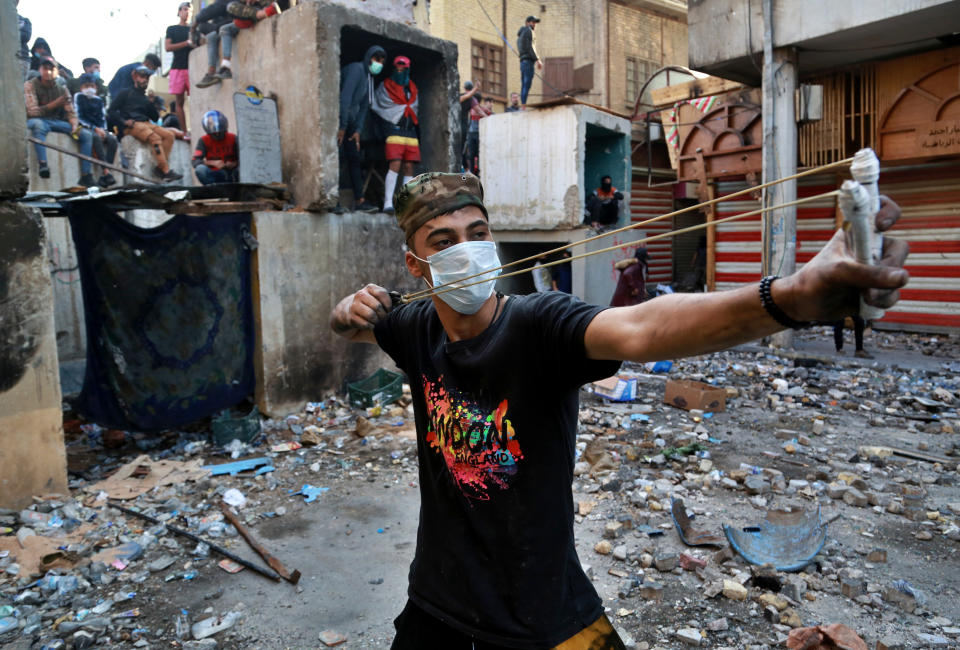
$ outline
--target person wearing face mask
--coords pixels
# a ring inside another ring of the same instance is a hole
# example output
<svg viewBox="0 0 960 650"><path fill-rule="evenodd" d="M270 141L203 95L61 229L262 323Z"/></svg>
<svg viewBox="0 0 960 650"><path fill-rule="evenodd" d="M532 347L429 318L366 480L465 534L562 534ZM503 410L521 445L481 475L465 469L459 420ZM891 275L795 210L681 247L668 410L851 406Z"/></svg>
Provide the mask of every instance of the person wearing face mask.
<svg viewBox="0 0 960 650"><path fill-rule="evenodd" d="M146 89L152 70L145 66L140 66L133 71L131 75L134 87L120 92L112 100L108 110L108 123L116 126L123 136L130 136L149 145L155 157L157 164L153 171L163 182L180 180L183 175L170 168L168 161L175 137L173 132L154 123L159 117L157 106L146 96Z"/></svg>
<svg viewBox="0 0 960 650"><path fill-rule="evenodd" d="M69 90L72 96L81 91L82 80L83 74L88 74L92 76L95 80L96 94L106 102L108 91L107 87L101 78L100 69L100 62L95 58L89 57L82 60L83 73L75 79L68 82Z"/></svg>
<svg viewBox="0 0 960 650"><path fill-rule="evenodd" d="M117 138L107 130L105 103L103 98L97 94L97 77L90 73L83 73L77 78L80 83L79 91L73 96L73 104L80 125L84 128L93 133L92 148L95 156L100 160L109 164L113 165L118 145ZM114 185L116 181L108 168L102 166L102 174L96 184L104 188Z"/></svg>
<svg viewBox="0 0 960 650"><path fill-rule="evenodd" d="M603 176L599 187L586 198L586 208L588 215L584 221L590 224L594 229L599 230L616 224L619 219L620 211L620 203L623 199L623 194L614 187L610 176Z"/></svg>
<svg viewBox="0 0 960 650"><path fill-rule="evenodd" d="M406 56L398 55L393 60L393 71L390 77L382 82L377 88L372 107L373 111L385 121L387 126L387 135L385 143L385 156L388 163L388 169L385 179L384 201L383 210L388 213L394 213L393 199L399 175L402 171L404 185L412 177L414 164L420 161L418 109L419 101L417 85L410 79L410 60Z"/></svg>
<svg viewBox="0 0 960 650"><path fill-rule="evenodd" d="M387 53L380 45L373 45L367 49L362 61L357 61L342 67L340 81L340 108L337 141L341 160L345 161L348 173L344 175L353 192L355 211L374 212L378 208L364 198L363 188L361 138L375 91L374 78L382 72ZM343 208L339 204L335 212L342 212Z"/></svg>
<svg viewBox="0 0 960 650"><path fill-rule="evenodd" d="M378 344L410 378L415 416L421 498L415 557L409 571L408 602L396 620L392 650L498 648L623 649L624 645L605 615L603 603L577 557L573 530L574 510L572 494L581 385L616 373L622 360L643 362L706 354L814 321L831 321L859 310L861 297L876 306L891 308L909 277L902 267L908 250L906 243L885 236L883 262L872 267L856 263L840 229L822 251L793 275L727 291L698 295L670 294L630 307L612 308L588 305L571 295L555 291L505 297L489 282L467 286L476 280L497 278L500 267L479 180L471 175L432 172L415 177L398 192L396 217L407 244L405 263L410 275L440 289L428 299L396 304L385 288L370 284L340 301L331 314L331 330L350 341ZM893 227L900 208L885 198L875 220L878 231Z"/></svg>
<svg viewBox="0 0 960 650"><path fill-rule="evenodd" d="M24 97L27 116L27 127L34 138L42 142L46 140L47 134L52 131L71 135L78 142L80 153L89 157L92 151L92 133L81 127L66 88L57 83L57 65L53 57L45 57L39 64L40 76L24 83ZM50 178L50 171L47 163L46 148L41 144L34 143L38 164L38 173L41 178ZM97 184L92 175L92 165L89 161L80 159L81 176L77 184L87 187Z"/></svg>

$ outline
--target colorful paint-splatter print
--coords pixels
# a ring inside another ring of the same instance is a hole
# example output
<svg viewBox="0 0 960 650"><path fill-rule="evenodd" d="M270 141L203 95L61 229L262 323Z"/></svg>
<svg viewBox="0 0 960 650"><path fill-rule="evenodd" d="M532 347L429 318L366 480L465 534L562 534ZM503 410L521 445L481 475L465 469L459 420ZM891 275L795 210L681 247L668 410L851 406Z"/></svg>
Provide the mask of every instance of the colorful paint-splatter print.
<svg viewBox="0 0 960 650"><path fill-rule="evenodd" d="M491 413L486 413L476 403L454 391L449 391L442 385L442 378L434 382L424 376L423 384L429 422L426 439L431 448L441 453L455 483L464 496L477 500L488 500L490 488L508 489L510 480L518 473L517 463L523 456L510 420L506 418L509 403L504 399Z"/></svg>

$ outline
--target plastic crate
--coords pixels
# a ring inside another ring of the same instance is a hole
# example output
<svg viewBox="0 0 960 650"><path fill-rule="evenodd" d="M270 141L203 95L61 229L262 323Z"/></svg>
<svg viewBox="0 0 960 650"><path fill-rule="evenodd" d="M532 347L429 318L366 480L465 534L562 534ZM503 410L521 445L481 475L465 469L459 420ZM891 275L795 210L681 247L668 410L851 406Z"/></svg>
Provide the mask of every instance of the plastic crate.
<svg viewBox="0 0 960 650"><path fill-rule="evenodd" d="M397 400L402 394L402 375L381 368L368 378L355 382L347 384L348 390L348 400L351 406L359 408L367 408L377 405L387 405Z"/></svg>
<svg viewBox="0 0 960 650"><path fill-rule="evenodd" d="M260 413L256 405L247 415L233 415L230 409L225 409L211 419L211 435L214 445L219 446L228 445L234 438L244 443L252 441L261 431Z"/></svg>

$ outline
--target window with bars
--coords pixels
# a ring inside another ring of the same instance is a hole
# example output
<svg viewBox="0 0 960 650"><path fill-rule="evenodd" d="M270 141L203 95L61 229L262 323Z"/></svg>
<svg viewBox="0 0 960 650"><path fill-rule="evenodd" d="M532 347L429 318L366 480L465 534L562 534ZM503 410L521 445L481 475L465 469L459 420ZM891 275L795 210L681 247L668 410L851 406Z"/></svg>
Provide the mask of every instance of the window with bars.
<svg viewBox="0 0 960 650"><path fill-rule="evenodd" d="M503 44L498 45L472 40L471 45L472 71L473 80L480 83L481 93L484 97L489 95L500 101L506 101L505 84L505 74L504 65L505 53Z"/></svg>
<svg viewBox="0 0 960 650"><path fill-rule="evenodd" d="M626 82L625 105L629 107L633 107L640 89L649 77L659 67L655 62L636 57L627 56L626 59Z"/></svg>

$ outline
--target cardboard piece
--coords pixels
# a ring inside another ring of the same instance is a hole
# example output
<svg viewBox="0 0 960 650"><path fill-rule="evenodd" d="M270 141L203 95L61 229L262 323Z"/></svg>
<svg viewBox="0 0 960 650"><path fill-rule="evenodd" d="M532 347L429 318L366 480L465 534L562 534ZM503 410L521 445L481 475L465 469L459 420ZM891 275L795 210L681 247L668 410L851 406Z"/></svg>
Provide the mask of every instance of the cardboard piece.
<svg viewBox="0 0 960 650"><path fill-rule="evenodd" d="M202 460L198 459L185 462L166 460L154 461L147 455L142 455L120 468L108 478L92 486L91 491L106 493L109 498L121 500L133 499L157 487L199 480L210 474L201 467Z"/></svg>
<svg viewBox="0 0 960 650"><path fill-rule="evenodd" d="M636 399L637 391L637 379L634 377L614 376L598 381L592 383L592 389L595 395L614 401L631 401Z"/></svg>
<svg viewBox="0 0 960 650"><path fill-rule="evenodd" d="M43 575L45 571L42 565L43 558L56 553L60 547L81 541L86 533L93 529L93 525L83 524L70 533L62 536L52 536L34 535L26 537L22 547L15 536L0 537L0 552L7 551L12 561L20 564L21 570L20 576L29 575Z"/></svg>
<svg viewBox="0 0 960 650"><path fill-rule="evenodd" d="M689 380L676 380L670 379L665 386L664 403L687 410L697 409L706 412L725 412L725 406L726 392L724 388L715 387L705 383Z"/></svg>

